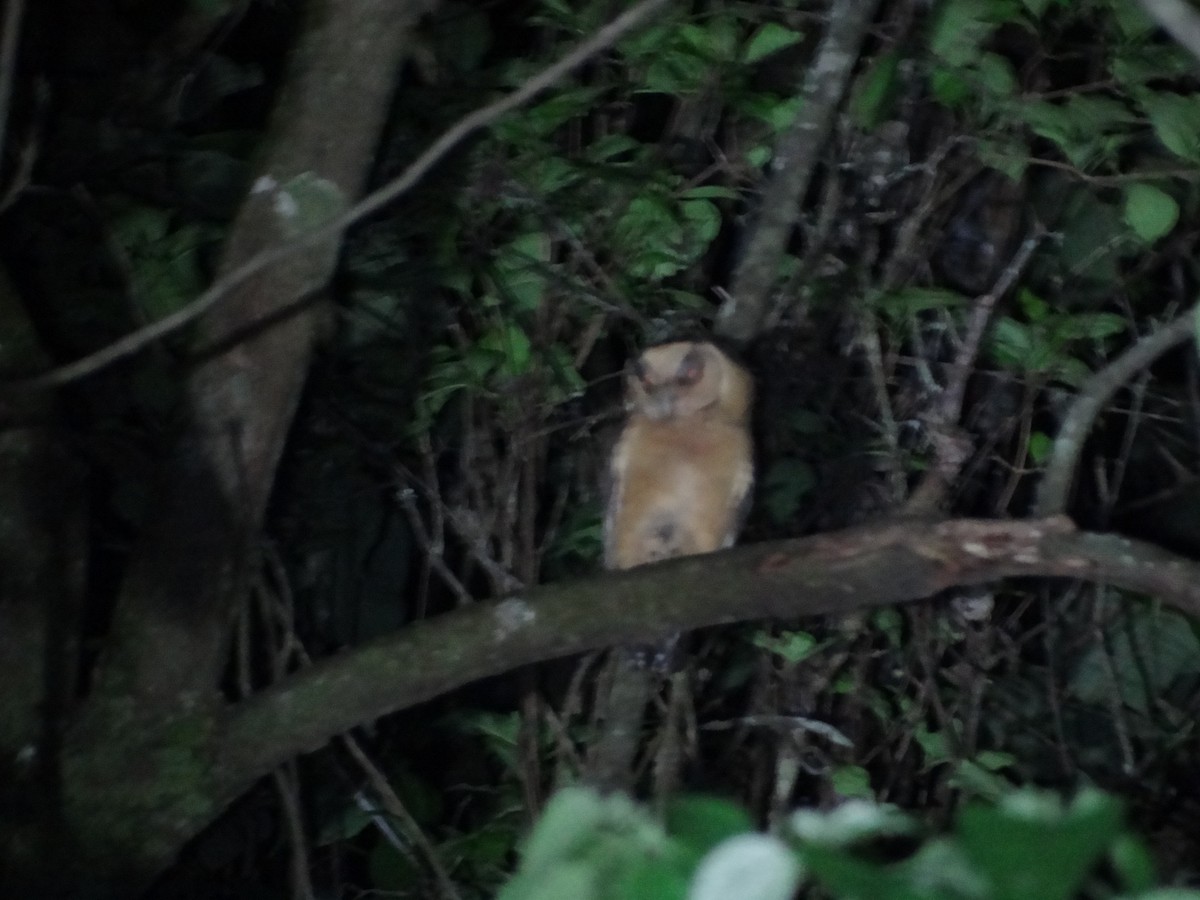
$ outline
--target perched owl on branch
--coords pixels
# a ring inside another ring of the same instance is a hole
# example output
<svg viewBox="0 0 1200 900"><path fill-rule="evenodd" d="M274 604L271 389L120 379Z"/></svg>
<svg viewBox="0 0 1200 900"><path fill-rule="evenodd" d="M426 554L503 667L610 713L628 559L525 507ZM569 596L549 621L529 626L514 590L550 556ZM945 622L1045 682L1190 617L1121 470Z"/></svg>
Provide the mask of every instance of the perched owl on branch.
<svg viewBox="0 0 1200 900"><path fill-rule="evenodd" d="M673 557L709 552L732 545L746 509L753 477L752 446L748 425L753 385L749 374L710 342L676 342L648 348L629 368L626 387L627 422L615 446L610 467L610 490L605 520L605 566L610 569L624 569ZM661 647L628 646L614 650L606 690L599 690L594 714L599 729L585 761L584 776L605 788L631 788L636 780L636 762L646 707L663 680L663 665L673 641ZM662 740L655 761L655 782L664 789L672 783L679 758L670 750L678 741ZM674 730L669 714L664 728Z"/></svg>
<svg viewBox="0 0 1200 900"><path fill-rule="evenodd" d="M753 478L752 444L748 422L754 387L749 373L709 342L676 342L648 348L631 366L627 378L628 420L616 445L611 462L611 491L605 519L605 566L610 569L623 569L672 557L708 552L732 546L745 511Z"/></svg>

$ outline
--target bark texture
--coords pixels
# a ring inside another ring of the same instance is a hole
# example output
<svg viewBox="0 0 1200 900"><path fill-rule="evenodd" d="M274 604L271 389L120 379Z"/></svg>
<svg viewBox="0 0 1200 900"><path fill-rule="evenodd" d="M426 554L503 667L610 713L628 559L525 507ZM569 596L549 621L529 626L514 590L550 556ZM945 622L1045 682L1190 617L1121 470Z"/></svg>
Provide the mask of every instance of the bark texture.
<svg viewBox="0 0 1200 900"><path fill-rule="evenodd" d="M738 343L746 343L760 330L795 226L803 206L804 197L833 124L879 0L834 0L829 10L829 23L813 63L807 70L801 92L803 103L797 118L779 142L759 191L761 205L743 256L733 276L728 297L717 314L716 333Z"/></svg>
<svg viewBox="0 0 1200 900"><path fill-rule="evenodd" d="M258 535L277 466L312 356L317 318L312 301L333 272L340 236L333 235L303 256L264 270L224 298L197 327L199 363L188 380L187 426L159 478L161 503L134 552L93 690L69 724L61 741L39 741L38 759L54 759L54 779L26 805L57 810L55 831L7 823L1 853L2 893L29 892L130 896L172 860L182 844L219 813L229 798L218 789L216 723L221 706L217 685L227 658L231 620L255 564ZM304 31L277 103L255 180L227 238L220 271L230 271L257 253L334 218L360 191L365 182L393 91L409 28L428 4L423 0L398 4L389 0L310 0ZM25 649L46 647L50 620L21 623L16 642ZM41 591L27 584L12 594L36 601ZM31 681L44 680L48 669L29 668ZM24 561L10 571L45 571ZM5 484L22 483L6 469Z"/></svg>
<svg viewBox="0 0 1200 900"><path fill-rule="evenodd" d="M339 657L332 658L241 705L221 727L230 772L264 771L298 751L318 748L332 736L375 717L424 702L457 687L527 664L608 646L663 639L678 632L743 621L850 612L927 597L951 587L985 583L1008 577L1063 577L1102 582L1154 597L1188 615L1200 615L1200 564L1148 544L1116 536L1080 532L1064 517L1027 521L900 519L814 537L749 545L714 554L687 557L574 583L545 585L520 596L477 605L419 623Z"/></svg>

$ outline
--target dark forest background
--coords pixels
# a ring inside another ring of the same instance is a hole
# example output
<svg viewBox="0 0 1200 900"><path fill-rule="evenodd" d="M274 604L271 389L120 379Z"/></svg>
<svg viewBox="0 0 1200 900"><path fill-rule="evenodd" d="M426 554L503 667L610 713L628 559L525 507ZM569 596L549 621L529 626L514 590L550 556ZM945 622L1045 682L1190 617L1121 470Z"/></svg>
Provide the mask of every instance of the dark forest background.
<svg viewBox="0 0 1200 900"><path fill-rule="evenodd" d="M936 833L968 806L1035 785L1069 797L1091 785L1121 799L1138 863L1115 854L1075 896L1136 896L1149 883L1200 885L1200 637L1192 617L1200 610L1200 391L1194 342L1200 162L1200 61L1156 17L1172 5L1121 0L661 1L620 36L599 31L628 7L609 0L470 3L403 0L7 0L0 71L0 695L0 884L73 896L250 897L493 896L514 871L519 843L556 788L573 782L593 733L592 704L607 645L695 628L646 727L638 796L659 812L683 791L724 797L755 826L779 826L795 808L833 809L851 797L898 805ZM620 577L600 575L601 476L620 415L621 367L647 343L716 334L755 373L758 477L742 553ZM603 38L552 84L530 80L598 33ZM906 860L915 845L890 840L879 859ZM516 90L515 109L487 107Z"/></svg>

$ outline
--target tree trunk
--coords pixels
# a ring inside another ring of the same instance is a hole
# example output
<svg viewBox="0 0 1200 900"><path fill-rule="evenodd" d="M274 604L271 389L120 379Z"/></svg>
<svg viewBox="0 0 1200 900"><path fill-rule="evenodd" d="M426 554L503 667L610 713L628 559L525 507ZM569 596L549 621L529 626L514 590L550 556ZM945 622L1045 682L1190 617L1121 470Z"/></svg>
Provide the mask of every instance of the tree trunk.
<svg viewBox="0 0 1200 900"><path fill-rule="evenodd" d="M38 892L130 895L169 865L183 843L217 815L230 798L220 790L215 736L222 708L217 686L227 658L231 621L256 565L256 546L276 469L310 362L317 328L313 300L333 272L339 240L334 239L267 270L235 290L208 314L196 330L201 361L188 380L188 425L159 479L162 500L132 558L92 692L75 712L58 750L55 729L33 728L35 703L5 724L5 749L17 749L18 730L44 734L31 744L53 778L31 779L20 801L29 809L54 811L55 827L12 819L3 825L0 865L5 897ZM254 184L228 236L220 271L229 271L258 252L328 220L357 195L365 182L397 76L408 30L427 5L426 0L310 0L306 25L278 101ZM18 611L51 609L31 586L22 586L4 607L0 633L23 652L20 660L5 654L5 669L19 666L35 697L46 697L47 669L37 666L53 617L19 616ZM20 473L0 468L7 485L19 485L35 469L25 462ZM42 527L47 552L58 537ZM24 563L7 571L40 571Z"/></svg>

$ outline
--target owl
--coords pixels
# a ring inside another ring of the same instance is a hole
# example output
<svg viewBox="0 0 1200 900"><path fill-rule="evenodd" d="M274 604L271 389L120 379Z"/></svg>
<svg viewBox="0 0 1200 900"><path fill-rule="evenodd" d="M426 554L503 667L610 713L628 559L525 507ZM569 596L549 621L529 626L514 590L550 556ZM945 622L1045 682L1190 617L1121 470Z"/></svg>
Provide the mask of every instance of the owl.
<svg viewBox="0 0 1200 900"><path fill-rule="evenodd" d="M672 557L708 552L732 546L745 512L753 479L752 444L748 422L753 392L751 375L709 342L676 342L648 348L629 368L626 383L627 421L614 449L610 467L611 487L605 519L605 564L608 569L623 569Z"/></svg>

